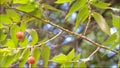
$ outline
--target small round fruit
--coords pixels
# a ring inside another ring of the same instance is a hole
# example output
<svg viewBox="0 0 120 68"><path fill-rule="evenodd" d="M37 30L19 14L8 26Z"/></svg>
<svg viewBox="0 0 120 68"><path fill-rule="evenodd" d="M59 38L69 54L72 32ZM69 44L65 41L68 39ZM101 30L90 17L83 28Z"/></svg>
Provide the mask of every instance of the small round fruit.
<svg viewBox="0 0 120 68"><path fill-rule="evenodd" d="M35 62L35 58L31 56L31 57L28 58L28 63L30 64L34 64Z"/></svg>
<svg viewBox="0 0 120 68"><path fill-rule="evenodd" d="M16 37L20 40L23 39L24 35L24 33L20 31L16 33Z"/></svg>

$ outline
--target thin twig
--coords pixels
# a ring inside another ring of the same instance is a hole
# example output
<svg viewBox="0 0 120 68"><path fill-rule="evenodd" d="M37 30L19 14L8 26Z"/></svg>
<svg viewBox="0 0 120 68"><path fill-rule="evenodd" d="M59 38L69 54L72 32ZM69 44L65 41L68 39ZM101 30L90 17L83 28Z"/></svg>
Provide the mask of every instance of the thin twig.
<svg viewBox="0 0 120 68"><path fill-rule="evenodd" d="M60 32L55 36L45 42L42 43L35 46L40 46L47 43L52 40L59 36L62 32L62 30L60 30Z"/></svg>
<svg viewBox="0 0 120 68"><path fill-rule="evenodd" d="M86 35L87 30L91 21L91 15L92 13L90 4L90 0L88 0L88 6L90 15L89 13L89 15L87 24L84 31L83 35Z"/></svg>
<svg viewBox="0 0 120 68"><path fill-rule="evenodd" d="M72 35L76 36L80 38L82 38L92 43L93 45L94 43L94 47L95 46L109 50L114 52L118 54L118 51L114 50L112 50L109 48L103 45L99 45L101 44L95 42L92 40L81 34L78 34L68 30L60 26L53 23L48 20L46 20L42 19L30 14L30 13L25 12L14 8L7 8L10 9L14 9L14 10L22 12L31 16L32 17L33 17L38 20L40 21L44 21L43 22L51 25L64 31Z"/></svg>
<svg viewBox="0 0 120 68"><path fill-rule="evenodd" d="M100 48L101 47L97 47L97 48L88 58L92 57Z"/></svg>

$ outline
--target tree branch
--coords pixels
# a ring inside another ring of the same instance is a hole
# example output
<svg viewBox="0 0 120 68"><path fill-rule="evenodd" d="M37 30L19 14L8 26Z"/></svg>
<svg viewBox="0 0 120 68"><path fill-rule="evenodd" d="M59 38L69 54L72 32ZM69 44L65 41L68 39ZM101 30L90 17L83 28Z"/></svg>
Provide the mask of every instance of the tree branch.
<svg viewBox="0 0 120 68"><path fill-rule="evenodd" d="M77 37L82 38L90 42L96 46L102 48L112 51L118 54L118 51L114 50L112 50L109 48L103 45L100 45L100 44L93 41L85 36L81 34L78 34L63 28L64 27L62 27L51 22L52 21L42 19L30 14L30 13L25 12L14 8L7 8L9 9L13 9L17 11L25 13L25 14L30 15L30 16L35 18L36 19L40 21L44 21L43 22L51 25L64 31L65 32L66 32Z"/></svg>

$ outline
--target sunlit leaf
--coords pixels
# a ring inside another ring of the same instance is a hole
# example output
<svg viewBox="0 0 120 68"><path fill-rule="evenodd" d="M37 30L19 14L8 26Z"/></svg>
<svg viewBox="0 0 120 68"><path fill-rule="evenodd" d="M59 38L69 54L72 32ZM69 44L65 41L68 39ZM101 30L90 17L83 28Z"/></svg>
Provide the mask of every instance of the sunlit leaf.
<svg viewBox="0 0 120 68"><path fill-rule="evenodd" d="M118 38L117 37L116 33L115 33L111 35L107 40L102 43L105 45L107 45L111 43L116 42L114 41Z"/></svg>
<svg viewBox="0 0 120 68"><path fill-rule="evenodd" d="M97 0L95 1L93 1L92 4L93 5L98 8L105 9L106 9L111 5L109 3L105 3L101 1Z"/></svg>
<svg viewBox="0 0 120 68"><path fill-rule="evenodd" d="M79 66L79 68L87 68L86 64L83 62L81 62Z"/></svg>
<svg viewBox="0 0 120 68"><path fill-rule="evenodd" d="M61 64L66 62L67 60L67 56L63 54L59 54L61 55L58 55L52 58L51 61L56 62Z"/></svg>
<svg viewBox="0 0 120 68"><path fill-rule="evenodd" d="M0 42L4 41L7 35L7 33L5 33L3 29L0 29Z"/></svg>
<svg viewBox="0 0 120 68"><path fill-rule="evenodd" d="M24 22L22 22L20 26L20 30L23 32L25 32L26 28L27 28L27 24Z"/></svg>
<svg viewBox="0 0 120 68"><path fill-rule="evenodd" d="M25 63L26 63L28 58L30 54L30 49L26 48L22 53L22 55L20 57L20 62L19 67L24 67Z"/></svg>
<svg viewBox="0 0 120 68"><path fill-rule="evenodd" d="M72 60L74 57L74 48L72 51L71 50L67 56L67 59L70 60Z"/></svg>
<svg viewBox="0 0 120 68"><path fill-rule="evenodd" d="M65 18L66 19L74 12L81 8L83 5L84 7L84 4L88 1L86 0L76 0L75 4L74 2L70 9L68 13Z"/></svg>
<svg viewBox="0 0 120 68"><path fill-rule="evenodd" d="M16 46L18 42L17 36L16 38L16 34L19 30L19 26L18 26L14 24L14 26L13 24L10 30L10 35L15 44Z"/></svg>
<svg viewBox="0 0 120 68"><path fill-rule="evenodd" d="M37 47L34 48L32 53L34 58L35 58L35 63L31 65L33 66L31 67L36 67L38 62L40 58L40 53L41 55L40 49Z"/></svg>
<svg viewBox="0 0 120 68"><path fill-rule="evenodd" d="M6 46L9 48L15 48L16 46L13 41L12 39L7 39L6 43L3 45Z"/></svg>
<svg viewBox="0 0 120 68"><path fill-rule="evenodd" d="M16 4L26 4L30 1L28 0L13 0L13 3Z"/></svg>
<svg viewBox="0 0 120 68"><path fill-rule="evenodd" d="M103 17L104 16L102 16L98 13L97 12L93 12L93 16L95 20L102 30L102 32L103 30L106 34L111 35L109 26L108 25Z"/></svg>
<svg viewBox="0 0 120 68"><path fill-rule="evenodd" d="M0 5L6 3L8 1L6 0L0 0Z"/></svg>
<svg viewBox="0 0 120 68"><path fill-rule="evenodd" d="M41 53L43 61L43 65L44 67L48 67L48 62L50 55L50 48L48 46L44 45L42 45Z"/></svg>
<svg viewBox="0 0 120 68"><path fill-rule="evenodd" d="M6 14L0 14L0 23L7 24L12 24L12 22L8 15Z"/></svg>
<svg viewBox="0 0 120 68"><path fill-rule="evenodd" d="M79 10L77 17L75 26L74 31L76 31L79 25L85 21L88 17L89 16L89 12L88 5L85 6Z"/></svg>
<svg viewBox="0 0 120 68"><path fill-rule="evenodd" d="M3 26L2 23L0 23L0 30Z"/></svg>
<svg viewBox="0 0 120 68"><path fill-rule="evenodd" d="M20 46L22 47L26 47L28 44L28 40L26 36L24 39L19 42Z"/></svg>
<svg viewBox="0 0 120 68"><path fill-rule="evenodd" d="M9 55L4 58L4 62L5 62L3 66L5 67L9 67L13 62L15 57L15 54L11 55Z"/></svg>
<svg viewBox="0 0 120 68"><path fill-rule="evenodd" d="M59 4L67 2L70 2L72 0L57 0L55 3Z"/></svg>
<svg viewBox="0 0 120 68"><path fill-rule="evenodd" d="M13 22L19 22L20 20L20 15L15 11L11 9L7 9L6 11L8 16L12 19Z"/></svg>
<svg viewBox="0 0 120 68"><path fill-rule="evenodd" d="M78 55L74 57L73 61L78 61L80 58L80 54L78 54ZM74 68L78 67L78 63L73 63L73 66Z"/></svg>
<svg viewBox="0 0 120 68"><path fill-rule="evenodd" d="M60 10L55 8L56 7L53 7L47 4L42 4L42 7L50 10L61 12L64 12Z"/></svg>
<svg viewBox="0 0 120 68"><path fill-rule="evenodd" d="M112 14L112 18L113 26L117 28L119 31L120 29L120 16L119 16Z"/></svg>
<svg viewBox="0 0 120 68"><path fill-rule="evenodd" d="M33 15L37 17L41 17L42 15L42 10L40 9L36 9L33 13Z"/></svg>
<svg viewBox="0 0 120 68"><path fill-rule="evenodd" d="M17 9L23 11L27 12L31 12L35 10L37 5L35 4L29 4L25 5L22 5L17 7Z"/></svg>
<svg viewBox="0 0 120 68"><path fill-rule="evenodd" d="M38 35L36 31L37 30L31 29L32 30L28 30L28 34L29 32L32 38L32 41L30 43L32 46L38 42Z"/></svg>

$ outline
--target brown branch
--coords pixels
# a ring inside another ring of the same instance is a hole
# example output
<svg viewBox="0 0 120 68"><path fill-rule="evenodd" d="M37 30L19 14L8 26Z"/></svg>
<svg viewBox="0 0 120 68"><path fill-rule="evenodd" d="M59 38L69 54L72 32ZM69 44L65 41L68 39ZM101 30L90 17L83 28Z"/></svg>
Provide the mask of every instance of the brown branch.
<svg viewBox="0 0 120 68"><path fill-rule="evenodd" d="M83 35L86 35L87 30L91 21L91 16L92 12L91 11L90 0L88 0L89 13L91 13L89 15L87 24L84 31Z"/></svg>
<svg viewBox="0 0 120 68"><path fill-rule="evenodd" d="M25 12L14 8L7 8L10 9L14 9L14 10L22 12L31 16L32 17L33 17L38 20L40 21L44 21L43 22L51 25L64 31L65 32L66 32L77 37L82 38L90 42L96 46L102 48L112 51L118 54L118 51L114 50L112 50L109 48L103 45L100 45L100 44L93 41L85 36L81 34L78 34L63 28L64 27L62 27L51 22L52 21L42 19L30 14L30 13Z"/></svg>

